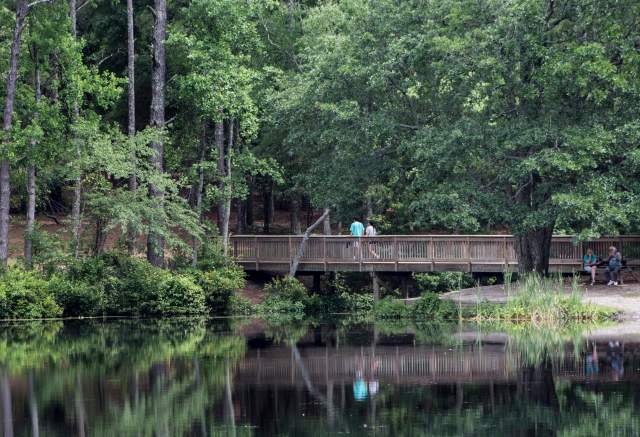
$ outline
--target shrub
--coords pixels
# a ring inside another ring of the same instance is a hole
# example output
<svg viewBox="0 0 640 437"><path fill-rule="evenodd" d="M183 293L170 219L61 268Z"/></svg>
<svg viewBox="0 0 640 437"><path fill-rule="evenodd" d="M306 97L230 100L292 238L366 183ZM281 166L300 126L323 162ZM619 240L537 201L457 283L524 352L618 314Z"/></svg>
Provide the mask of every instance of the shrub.
<svg viewBox="0 0 640 437"><path fill-rule="evenodd" d="M183 275L169 274L162 283L158 284L154 298L143 301L140 307L140 313L152 315L168 314L175 315L184 315L203 314L206 310L204 293L202 287L193 282L192 278Z"/></svg>
<svg viewBox="0 0 640 437"><path fill-rule="evenodd" d="M386 297L380 300L375 306L374 310L376 318L381 319L398 319L408 317L410 314L410 310L408 306L401 300L397 300L391 297Z"/></svg>
<svg viewBox="0 0 640 437"><path fill-rule="evenodd" d="M70 259L69 253L65 250L65 244L61 238L56 234L41 230L39 226L36 226L32 234L32 240L33 262L34 266L40 269L47 276L54 273L62 266L66 265Z"/></svg>
<svg viewBox="0 0 640 437"><path fill-rule="evenodd" d="M422 293L429 292L440 293L471 287L474 283L473 278L468 274L460 272L436 272L432 273L418 273L414 274L418 290Z"/></svg>
<svg viewBox="0 0 640 437"><path fill-rule="evenodd" d="M248 316L253 314L255 310L254 305L245 297L234 294L231 297L229 306L230 310L230 314L234 315L243 316Z"/></svg>
<svg viewBox="0 0 640 437"><path fill-rule="evenodd" d="M88 316L94 316L100 314L104 311L104 297L102 291L84 282L75 282L58 275L55 275L50 278L47 286L49 290L54 296L59 306L63 308L63 315L67 317Z"/></svg>
<svg viewBox="0 0 640 437"><path fill-rule="evenodd" d="M257 312L262 316L269 319L277 318L294 319L302 319L305 315L305 303L299 300L295 301L276 294L272 294L267 297L264 302L257 306Z"/></svg>
<svg viewBox="0 0 640 437"><path fill-rule="evenodd" d="M203 272L199 271L191 271L190 274L194 279L196 283L202 287L204 293L206 306L210 313L220 315L231 314L231 299L234 295L235 291L244 287L245 283L244 276L244 271L238 266L232 265L225 267L219 267L216 269Z"/></svg>
<svg viewBox="0 0 640 437"><path fill-rule="evenodd" d="M355 314L359 314L368 313L372 311L374 307L374 298L372 294L343 293L340 296L343 303L344 312Z"/></svg>
<svg viewBox="0 0 640 437"><path fill-rule="evenodd" d="M412 316L417 319L433 319L431 320L451 319L457 317L457 309L454 303L448 300L441 300L436 293L425 293L412 305Z"/></svg>
<svg viewBox="0 0 640 437"><path fill-rule="evenodd" d="M55 297L52 292L48 289L46 279L36 272L32 271L28 271L18 268L9 268L0 278L0 318L13 319L30 319L58 317L62 315L62 309L56 302Z"/></svg>
<svg viewBox="0 0 640 437"><path fill-rule="evenodd" d="M97 294L103 294L105 313L112 315L148 315L171 314L198 314L204 312L204 291L190 276L176 274L153 266L145 260L117 253L106 253L100 256L79 260L69 266L68 280L89 284Z"/></svg>
<svg viewBox="0 0 640 437"><path fill-rule="evenodd" d="M265 286L265 292L269 295L277 295L283 299L298 302L304 302L309 296L306 287L298 279L288 276L283 277L277 277Z"/></svg>

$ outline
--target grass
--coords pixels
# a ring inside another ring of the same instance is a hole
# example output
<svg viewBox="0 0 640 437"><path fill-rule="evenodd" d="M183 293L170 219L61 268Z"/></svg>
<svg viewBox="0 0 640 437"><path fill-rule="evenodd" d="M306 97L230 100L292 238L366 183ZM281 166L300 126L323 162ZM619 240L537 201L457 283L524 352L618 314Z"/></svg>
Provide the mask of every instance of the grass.
<svg viewBox="0 0 640 437"><path fill-rule="evenodd" d="M539 275L530 275L523 278L514 288L509 290L509 300L503 305L495 304L480 300L479 292L476 296L476 304L468 318L475 320L498 320L527 321L547 324L568 321L602 321L611 319L617 314L614 310L582 301L582 294L576 278L572 280L571 291L567 294L562 278L545 278Z"/></svg>

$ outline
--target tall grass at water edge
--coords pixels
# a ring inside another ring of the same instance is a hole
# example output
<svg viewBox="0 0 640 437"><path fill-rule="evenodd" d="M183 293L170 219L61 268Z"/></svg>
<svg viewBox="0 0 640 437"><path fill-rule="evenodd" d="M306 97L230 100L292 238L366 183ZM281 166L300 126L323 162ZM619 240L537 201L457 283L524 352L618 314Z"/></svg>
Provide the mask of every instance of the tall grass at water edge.
<svg viewBox="0 0 640 437"><path fill-rule="evenodd" d="M572 279L569 292L565 288L565 284L562 277L548 278L536 274L532 274L522 278L514 287L509 284L505 284L508 299L504 305L493 304L481 301L479 292L476 296L475 314L469 318L479 320L497 320L530 321L540 323L550 323L570 320L601 321L610 319L616 314L613 310L582 301L582 293L576 277Z"/></svg>

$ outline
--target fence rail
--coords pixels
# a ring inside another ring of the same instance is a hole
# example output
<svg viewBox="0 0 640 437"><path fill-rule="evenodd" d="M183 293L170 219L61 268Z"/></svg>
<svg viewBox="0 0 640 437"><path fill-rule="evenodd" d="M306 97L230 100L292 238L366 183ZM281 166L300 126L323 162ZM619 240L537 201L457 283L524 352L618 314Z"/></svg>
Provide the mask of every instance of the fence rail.
<svg viewBox="0 0 640 437"><path fill-rule="evenodd" d="M308 240L305 251L298 270L305 271L444 271L497 272L517 269L517 263L513 235L391 235L389 236L365 237L358 239L348 236L313 236ZM238 235L231 238L232 255L248 270L255 270L280 272L286 271L303 237L294 235L276 236ZM606 237L587 242L578 242L572 236L553 236L551 247L550 270L555 271L572 271L580 267L582 257L588 247L592 248L597 255L604 258L610 245L616 246L631 264L640 264L640 236Z"/></svg>

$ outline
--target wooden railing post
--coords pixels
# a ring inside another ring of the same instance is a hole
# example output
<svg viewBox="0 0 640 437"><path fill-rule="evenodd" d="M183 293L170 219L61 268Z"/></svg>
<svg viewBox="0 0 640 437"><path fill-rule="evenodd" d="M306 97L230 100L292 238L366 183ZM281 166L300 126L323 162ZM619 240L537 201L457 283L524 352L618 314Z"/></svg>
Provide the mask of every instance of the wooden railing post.
<svg viewBox="0 0 640 437"><path fill-rule="evenodd" d="M398 271L399 251L397 237L394 236L393 239L394 267L394 268L396 272Z"/></svg>
<svg viewBox="0 0 640 437"><path fill-rule="evenodd" d="M257 270L259 270L259 265L260 255L258 238L256 235L254 238L255 254L256 271Z"/></svg>
<svg viewBox="0 0 640 437"><path fill-rule="evenodd" d="M325 273L327 270L327 251L326 242L327 236L325 235L322 236L323 240L323 252L322 257L324 269Z"/></svg>

